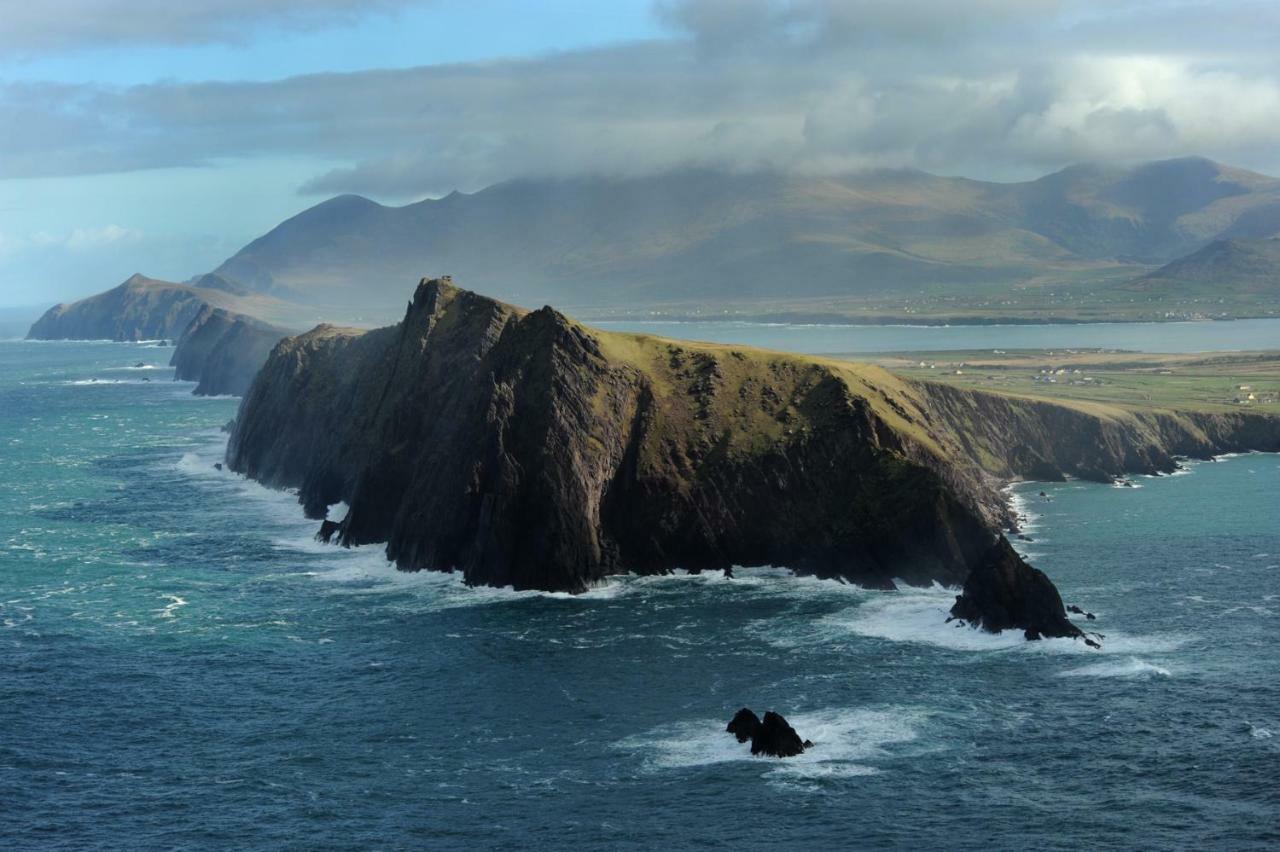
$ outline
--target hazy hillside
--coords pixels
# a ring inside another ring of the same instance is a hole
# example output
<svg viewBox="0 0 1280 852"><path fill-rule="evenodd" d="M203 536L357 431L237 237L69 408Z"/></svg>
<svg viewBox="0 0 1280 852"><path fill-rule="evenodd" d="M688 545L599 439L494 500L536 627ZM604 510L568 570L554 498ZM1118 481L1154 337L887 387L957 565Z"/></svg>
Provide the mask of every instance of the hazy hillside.
<svg viewBox="0 0 1280 852"><path fill-rule="evenodd" d="M1158 270L1126 285L1126 289L1154 292L1173 291L1222 296L1245 296L1280 297L1280 239L1250 240L1235 239L1216 240L1198 251L1165 265Z"/></svg>
<svg viewBox="0 0 1280 852"><path fill-rule="evenodd" d="M883 171L828 178L693 171L650 178L511 181L468 195L458 193L401 207L387 207L357 196L339 196L303 212L246 246L215 272L256 292L319 306L355 306L367 311L399 310L403 283L429 273L451 273L474 288L523 304L603 305L791 298L858 297L917 292L999 292L1015 285L1111 276L1118 281L1193 251L1222 236L1258 238L1280 234L1280 180L1190 157L1124 169L1082 165L1027 183L998 184L905 171Z"/></svg>

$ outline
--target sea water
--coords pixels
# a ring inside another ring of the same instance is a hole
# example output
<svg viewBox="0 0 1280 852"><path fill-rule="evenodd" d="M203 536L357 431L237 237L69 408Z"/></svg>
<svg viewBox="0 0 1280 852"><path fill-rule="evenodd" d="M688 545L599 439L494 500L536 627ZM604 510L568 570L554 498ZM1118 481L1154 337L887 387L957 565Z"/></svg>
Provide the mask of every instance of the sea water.
<svg viewBox="0 0 1280 852"><path fill-rule="evenodd" d="M216 469L236 400L197 398L165 368L172 350L146 344L0 343L0 847L25 848L234 848L941 849L1267 849L1280 842L1280 457L1248 454L1120 488L1075 482L1015 488L1031 542L1017 542L1056 582L1066 599L1098 615L1085 626L1106 636L1101 652L1062 639L1032 643L945 624L953 589L866 590L771 569L720 575L618 578L581 596L466 588L455 575L396 573L375 547L346 550L317 544L293 497ZM794 760L752 758L723 728L742 705L782 712L815 747Z"/></svg>

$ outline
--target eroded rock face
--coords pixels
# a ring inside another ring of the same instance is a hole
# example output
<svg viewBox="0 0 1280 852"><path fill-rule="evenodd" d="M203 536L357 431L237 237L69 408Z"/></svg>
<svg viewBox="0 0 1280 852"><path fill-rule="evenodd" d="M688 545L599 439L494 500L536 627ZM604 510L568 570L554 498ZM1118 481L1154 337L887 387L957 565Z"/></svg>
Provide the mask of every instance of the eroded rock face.
<svg viewBox="0 0 1280 852"><path fill-rule="evenodd" d="M307 514L322 519L326 506L344 500L351 508L334 537L343 544L386 543L388 556L403 570L460 570L468 583L579 592L608 575L774 565L880 588L902 582L964 586L964 619L992 630L1015 628L1048 636L1077 636L1049 579L1023 562L997 531L1011 519L999 481L1044 464L1064 473L1166 467L1161 440L1210 446L1227 435L1262 443L1276 438L1275 424L1097 417L1060 406L908 382L877 368L805 357L594 331L548 308L528 312L458 289L446 280L423 280L399 325L369 332L323 326L277 345L241 406L227 450L229 466L271 486L297 488Z"/></svg>
<svg viewBox="0 0 1280 852"><path fill-rule="evenodd" d="M424 281L400 326L365 334L326 327L285 342L274 353L243 404L228 450L231 467L271 485L298 487L305 508L314 516L341 499L352 507L338 536L345 545L386 541L388 555L404 569L461 570L469 583L580 591L609 574L774 565L881 587L896 577L915 583L959 583L996 536L967 496L949 485L938 457L884 420L875 405L833 370L801 359L756 352L704 351L673 342L595 333L546 308L529 314L437 281Z"/></svg>
<svg viewBox="0 0 1280 852"><path fill-rule="evenodd" d="M802 739L784 717L774 711L767 711L762 721L751 709L744 707L737 712L726 728L727 732L733 734L739 743L751 742L751 754L757 756L791 757L802 753L813 746L812 742Z"/></svg>
<svg viewBox="0 0 1280 852"><path fill-rule="evenodd" d="M1056 588L1045 574L1023 561L1003 537L984 556L973 569L951 611L952 616L994 632L1010 629L1022 629L1028 638L1057 637L1080 638L1091 644L1096 644L1068 619L1066 609Z"/></svg>
<svg viewBox="0 0 1280 852"><path fill-rule="evenodd" d="M792 726L779 714L769 710L764 716L751 741L751 754L756 756L789 757L801 754L812 744L802 739Z"/></svg>
<svg viewBox="0 0 1280 852"><path fill-rule="evenodd" d="M744 743L749 741L753 738L760 727L761 721L757 715L748 708L744 707L737 712L726 727L726 731L734 735L739 743Z"/></svg>
<svg viewBox="0 0 1280 852"><path fill-rule="evenodd" d="M244 395L275 345L288 334L285 330L246 316L205 305L191 321L178 339L171 363L175 368L175 379L196 382L195 395Z"/></svg>

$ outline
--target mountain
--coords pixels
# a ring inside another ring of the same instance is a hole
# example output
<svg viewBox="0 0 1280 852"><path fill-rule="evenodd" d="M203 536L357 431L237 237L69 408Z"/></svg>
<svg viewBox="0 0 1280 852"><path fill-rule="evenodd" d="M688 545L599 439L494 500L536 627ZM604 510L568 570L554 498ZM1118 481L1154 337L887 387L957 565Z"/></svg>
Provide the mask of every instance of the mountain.
<svg viewBox="0 0 1280 852"><path fill-rule="evenodd" d="M390 208L351 194L331 199L291 218L226 260L215 272L252 290L318 306L353 308L369 313L399 310L399 282L428 269L448 270L476 286L517 303L598 306L880 297L899 293L993 294L1028 285L1091 278L1127 279L1224 237L1258 239L1280 234L1280 180L1194 157L1120 168L1083 164L1025 183L991 183L900 169L829 177L688 171L640 179L513 180L479 191Z"/></svg>
<svg viewBox="0 0 1280 852"><path fill-rule="evenodd" d="M370 332L323 326L277 345L240 406L226 459L230 468L274 487L295 488L309 517L324 518L330 504L348 503L346 518L323 523L320 535L347 544L386 543L387 555L405 570L461 571L467 583L579 592L609 575L774 565L878 587L938 582L965 587L954 614L995 630L1016 627L1032 635L1079 636L1050 580L1020 559L999 533L1012 517L998 484L1018 476L1111 478L1123 472L1171 472L1174 452L1202 457L1228 448L1280 449L1280 420L1253 414L1172 413L1053 403L904 380L876 367L834 360L602 331L578 324L549 307L531 313L455 287L448 280L423 280L399 324Z"/></svg>
<svg viewBox="0 0 1280 852"><path fill-rule="evenodd" d="M1126 289L1148 292L1174 292L1210 296L1261 297L1274 302L1280 299L1280 239L1228 239L1216 240L1202 248L1126 285Z"/></svg>

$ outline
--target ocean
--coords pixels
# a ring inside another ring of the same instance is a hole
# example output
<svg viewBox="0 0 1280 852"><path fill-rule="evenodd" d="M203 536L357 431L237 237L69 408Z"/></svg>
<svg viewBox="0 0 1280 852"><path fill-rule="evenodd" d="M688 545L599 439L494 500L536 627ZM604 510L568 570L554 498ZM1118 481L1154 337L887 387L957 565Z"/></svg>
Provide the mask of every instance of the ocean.
<svg viewBox="0 0 1280 852"><path fill-rule="evenodd" d="M1186 472L1122 488L1075 482L1014 488L1031 541L1018 543L1072 602L1098 615L1087 627L1106 635L1100 653L1064 639L1030 643L944 624L954 590L871 591L768 569L723 576L622 577L580 596L466 588L454 575L396 573L375 547L348 550L320 545L293 498L216 469L238 400L197 398L165 368L172 350L148 344L0 342L0 845L7 849L769 849L1276 849L1280 839L1280 457L1254 454L1191 465ZM738 707L781 711L816 747L794 760L753 758L723 728Z"/></svg>

